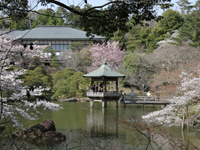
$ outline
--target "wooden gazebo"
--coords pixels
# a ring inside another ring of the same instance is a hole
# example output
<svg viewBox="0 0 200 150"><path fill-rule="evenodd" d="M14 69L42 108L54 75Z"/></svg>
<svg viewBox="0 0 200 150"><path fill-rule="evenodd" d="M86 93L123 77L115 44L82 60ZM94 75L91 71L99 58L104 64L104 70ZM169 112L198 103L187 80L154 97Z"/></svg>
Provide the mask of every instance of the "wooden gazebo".
<svg viewBox="0 0 200 150"><path fill-rule="evenodd" d="M121 96L121 94L123 93L119 92L118 85L118 78L123 78L126 76L123 74L121 74L113 70L108 66L106 62L104 62L102 66L101 66L97 69L92 72L91 72L88 74L83 75L83 77L86 77L91 78L91 83L95 82L102 82L103 86L103 89L99 91L92 90L88 92L87 93L87 97L91 98L90 105L92 108L94 105L94 100L102 100L102 107L106 107L107 105L107 101L115 101L116 103L116 108L118 108L118 101ZM115 81L116 85L115 91L108 91L107 88L107 82L110 81Z"/></svg>

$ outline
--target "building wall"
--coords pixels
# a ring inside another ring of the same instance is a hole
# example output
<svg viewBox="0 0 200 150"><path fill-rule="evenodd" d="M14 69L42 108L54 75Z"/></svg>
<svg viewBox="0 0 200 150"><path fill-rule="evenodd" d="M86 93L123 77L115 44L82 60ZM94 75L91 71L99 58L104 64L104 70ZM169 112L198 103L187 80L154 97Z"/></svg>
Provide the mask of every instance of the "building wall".
<svg viewBox="0 0 200 150"><path fill-rule="evenodd" d="M89 45L89 44L93 42L91 41L83 41L69 40L63 41L65 40L40 40L35 44L40 45L50 45L53 49L54 50L58 51L56 52L61 52L65 50L70 50L71 42L81 42L85 47ZM36 42L34 41L28 40L26 41L22 41L22 44L31 45L29 44Z"/></svg>

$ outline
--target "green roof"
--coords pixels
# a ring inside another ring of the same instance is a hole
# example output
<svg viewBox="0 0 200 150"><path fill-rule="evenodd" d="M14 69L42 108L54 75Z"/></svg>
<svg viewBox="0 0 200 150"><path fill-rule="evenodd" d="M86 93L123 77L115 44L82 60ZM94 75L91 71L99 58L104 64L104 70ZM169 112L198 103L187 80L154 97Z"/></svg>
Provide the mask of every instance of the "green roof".
<svg viewBox="0 0 200 150"><path fill-rule="evenodd" d="M83 75L83 77L91 77L89 78L96 77L125 77L125 75L123 74L121 74L113 70L108 66L106 62L104 62L102 66L88 74Z"/></svg>
<svg viewBox="0 0 200 150"><path fill-rule="evenodd" d="M75 29L69 26L37 26L39 27L27 30L22 31L18 30L14 31L10 33L10 37L13 38L20 36L22 36L22 40L47 40L45 39L52 40L63 40L63 39L67 40L68 39L73 40L103 40L106 38L101 36L96 35L91 39L90 38L92 37L87 37L86 34L86 32L81 30Z"/></svg>

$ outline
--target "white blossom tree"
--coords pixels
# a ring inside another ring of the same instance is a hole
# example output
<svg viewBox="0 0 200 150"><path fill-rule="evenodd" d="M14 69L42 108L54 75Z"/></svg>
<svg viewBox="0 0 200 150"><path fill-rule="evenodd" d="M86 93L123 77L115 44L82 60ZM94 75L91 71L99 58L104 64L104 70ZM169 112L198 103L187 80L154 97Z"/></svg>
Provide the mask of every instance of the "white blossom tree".
<svg viewBox="0 0 200 150"><path fill-rule="evenodd" d="M28 47L26 48L18 43L18 39L9 39L9 35L3 35L1 36L0 37L0 125L11 121L15 124L13 126L22 127L22 125L19 120L16 116L16 114L19 114L24 117L31 120L37 119L37 114L41 114L39 113L41 112L37 111L37 107L42 106L45 108L48 108L52 110L57 110L61 108L58 104L50 103L46 101L42 101L38 100L35 102L30 102L26 101L24 96L26 95L27 89L29 87L23 87L21 83L23 82L19 79L19 75L23 75L26 71L23 67L24 65L23 64L28 62L26 60L33 58L35 56L39 56L42 52L42 50L47 46L39 46L33 45L33 47L32 48ZM45 89L38 88L34 91L38 94L36 95L41 95L41 91ZM31 107L33 111L29 112ZM14 63L16 67L12 67L14 66Z"/></svg>
<svg viewBox="0 0 200 150"><path fill-rule="evenodd" d="M180 87L177 88L177 96L175 96L169 100L171 103L161 110L150 113L142 117L145 121L152 122L157 122L155 123L171 126L178 126L182 125L182 129L185 122L189 127L189 124L193 125L196 123L200 123L199 116L200 118L200 77L196 75L190 74L183 72L181 75L182 79Z"/></svg>

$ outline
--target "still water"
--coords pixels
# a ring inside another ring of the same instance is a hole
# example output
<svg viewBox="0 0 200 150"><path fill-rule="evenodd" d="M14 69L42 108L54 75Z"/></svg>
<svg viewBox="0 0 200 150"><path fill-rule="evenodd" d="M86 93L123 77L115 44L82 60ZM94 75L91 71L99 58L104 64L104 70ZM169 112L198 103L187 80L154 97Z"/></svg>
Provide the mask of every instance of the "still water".
<svg viewBox="0 0 200 150"><path fill-rule="evenodd" d="M134 116L134 120L141 120L141 116L149 113L156 110L161 109L161 106L147 106L144 108L140 105L128 105L124 109L122 104L119 104L119 108L115 108L115 103L111 102L107 104L107 108L102 108L102 104L98 102L94 102L94 107L92 110L89 103L63 102L57 102L64 108L57 112L53 112L49 110L45 110L41 109L40 112L44 115L40 115L38 120L35 121L23 120L24 127L27 128L31 126L47 119L50 119L54 121L56 127L56 131L64 134L68 137L66 141L56 145L56 149L119 149L145 149L139 136L143 136L137 132L126 128L132 125L123 125L116 120L129 120L128 117ZM180 127L163 127L161 128L174 137L182 139L182 136ZM200 137L198 137L198 134L192 134L193 142L199 141ZM163 149L167 149L167 147L163 147Z"/></svg>

